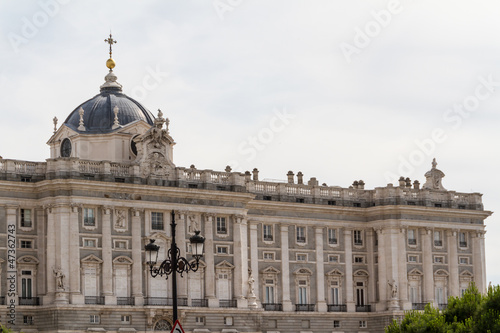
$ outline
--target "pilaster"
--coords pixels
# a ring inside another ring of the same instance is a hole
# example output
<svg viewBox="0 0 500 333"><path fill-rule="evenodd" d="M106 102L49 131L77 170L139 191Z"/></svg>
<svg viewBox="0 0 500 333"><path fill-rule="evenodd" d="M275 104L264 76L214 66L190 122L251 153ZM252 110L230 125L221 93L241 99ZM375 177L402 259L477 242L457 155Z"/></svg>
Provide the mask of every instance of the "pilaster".
<svg viewBox="0 0 500 333"><path fill-rule="evenodd" d="M377 228L376 231L378 239L378 279L379 297L379 301L377 304L377 311L385 311L387 308L387 275L386 252L386 242L384 232L384 230L380 228Z"/></svg>
<svg viewBox="0 0 500 333"><path fill-rule="evenodd" d="M246 231L247 222L244 215L232 215L233 225L233 233L234 255L234 285L235 297L237 301L237 308L245 308L249 306L246 298L248 286L248 251Z"/></svg>
<svg viewBox="0 0 500 333"><path fill-rule="evenodd" d="M409 302L408 291L408 285L407 262L406 246L407 238L407 228L401 228L400 230L398 242L399 241L398 247L399 249L399 256L398 260L399 264L399 289L400 307L404 310L411 310L413 305Z"/></svg>
<svg viewBox="0 0 500 333"><path fill-rule="evenodd" d="M219 307L218 300L215 295L215 277L214 254L213 231L213 226L215 215L213 214L204 214L205 222L205 256L206 264L205 277L206 297L208 301L208 305L210 308Z"/></svg>
<svg viewBox="0 0 500 333"><path fill-rule="evenodd" d="M102 268L102 294L105 298L105 305L116 305L116 297L114 296L112 287L113 287L112 255L111 236L111 207L102 207L102 261L103 259Z"/></svg>
<svg viewBox="0 0 500 333"><path fill-rule="evenodd" d="M323 237L324 231L324 227L316 227L315 230L316 259L316 274L317 296L317 312L327 312L327 304L325 298L325 284L324 261Z"/></svg>
<svg viewBox="0 0 500 333"><path fill-rule="evenodd" d="M144 305L144 296L142 290L143 271L142 254L141 229L141 211L133 208L132 213L131 229L132 233L132 258L133 262L132 267L132 297L134 297L136 306Z"/></svg>
<svg viewBox="0 0 500 333"><path fill-rule="evenodd" d="M283 311L289 312L293 310L293 306L290 297L290 283L289 256L288 225L281 225L280 229L281 239L281 258L282 293L282 297Z"/></svg>
<svg viewBox="0 0 500 333"><path fill-rule="evenodd" d="M348 229L344 229L345 258L345 274L346 296L346 300L347 312L354 312L355 310L354 294L353 277L352 252L352 230Z"/></svg>
<svg viewBox="0 0 500 333"><path fill-rule="evenodd" d="M79 236L79 206L73 203L70 210L69 225L69 274L66 276L69 281L70 303L73 304L84 304L84 297L81 292L80 287L81 284L80 279L80 251L79 247L80 243Z"/></svg>
<svg viewBox="0 0 500 333"><path fill-rule="evenodd" d="M472 233L472 240L473 262L473 270L474 280L475 284L479 291L483 293L486 292L486 282L485 271L483 263L485 258L484 255L484 231L476 231Z"/></svg>
<svg viewBox="0 0 500 333"><path fill-rule="evenodd" d="M447 238L448 249L449 279L449 296L453 296L455 297L459 296L459 277L458 262L457 239L457 230L449 230L446 232Z"/></svg>
<svg viewBox="0 0 500 333"><path fill-rule="evenodd" d="M420 229L420 233L422 241L422 250L423 256L422 260L423 264L423 298L425 303L434 303L434 278L433 265L432 248L431 229L425 228L427 229Z"/></svg>
<svg viewBox="0 0 500 333"><path fill-rule="evenodd" d="M256 288L254 288L254 292L256 297L257 304L258 304L260 308L260 283L258 259L258 225L251 222L249 222L250 238L250 253L251 267L252 275L256 283Z"/></svg>
<svg viewBox="0 0 500 333"><path fill-rule="evenodd" d="M186 224L188 211L178 211L176 218L176 240L177 246L180 251L180 256L186 258L186 249L187 245L186 238ZM188 278L187 277L183 278L177 278L177 285L178 289L177 290L178 298L183 298L187 299L188 297L187 288Z"/></svg>

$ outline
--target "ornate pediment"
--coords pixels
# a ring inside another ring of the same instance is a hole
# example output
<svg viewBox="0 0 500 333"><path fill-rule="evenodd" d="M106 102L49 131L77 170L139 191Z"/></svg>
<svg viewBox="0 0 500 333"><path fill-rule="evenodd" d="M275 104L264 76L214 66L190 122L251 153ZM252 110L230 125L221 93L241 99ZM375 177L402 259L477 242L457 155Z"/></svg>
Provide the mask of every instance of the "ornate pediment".
<svg viewBox="0 0 500 333"><path fill-rule="evenodd" d="M39 264L39 260L36 258L32 256L26 255L27 256L23 256L17 259L17 263L22 264Z"/></svg>
<svg viewBox="0 0 500 333"><path fill-rule="evenodd" d="M448 272L442 269L437 270L434 274L436 276L440 276L444 277L449 275Z"/></svg>
<svg viewBox="0 0 500 333"><path fill-rule="evenodd" d="M408 272L408 275L416 275L421 276L424 274L421 271L416 268L412 269L412 270Z"/></svg>
<svg viewBox="0 0 500 333"><path fill-rule="evenodd" d="M234 267L234 265L233 265L227 261L225 260L221 262L215 266L217 270L218 269L233 269Z"/></svg>
<svg viewBox="0 0 500 333"><path fill-rule="evenodd" d="M279 274L280 272L279 270L274 267L270 266L266 268L261 271L262 274Z"/></svg>
<svg viewBox="0 0 500 333"><path fill-rule="evenodd" d="M124 256L120 256L113 259L113 264L129 265L133 264L133 260L131 258Z"/></svg>
<svg viewBox="0 0 500 333"><path fill-rule="evenodd" d="M360 269L361 270L356 270L353 274L353 276L364 277L368 277L369 275L367 271L366 270Z"/></svg>
<svg viewBox="0 0 500 333"><path fill-rule="evenodd" d="M85 257L86 258L81 259L81 263L84 264L84 263L91 264L100 264L104 261L102 260L96 256L92 254Z"/></svg>
<svg viewBox="0 0 500 333"><path fill-rule="evenodd" d="M296 275L312 275L313 273L310 269L306 268L299 268L301 269L297 269L294 273Z"/></svg>
<svg viewBox="0 0 500 333"><path fill-rule="evenodd" d="M345 275L340 270L335 268L335 269L332 270L325 274L328 276L337 276L339 277Z"/></svg>

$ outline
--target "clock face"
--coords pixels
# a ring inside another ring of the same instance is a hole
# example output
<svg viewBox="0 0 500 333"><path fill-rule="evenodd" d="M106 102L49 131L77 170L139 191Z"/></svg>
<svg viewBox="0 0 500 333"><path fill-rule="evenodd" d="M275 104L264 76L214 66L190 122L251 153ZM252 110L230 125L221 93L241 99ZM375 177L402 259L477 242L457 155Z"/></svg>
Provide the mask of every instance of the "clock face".
<svg viewBox="0 0 500 333"><path fill-rule="evenodd" d="M71 142L68 138L64 139L61 145L61 156L64 157L70 157L72 149Z"/></svg>

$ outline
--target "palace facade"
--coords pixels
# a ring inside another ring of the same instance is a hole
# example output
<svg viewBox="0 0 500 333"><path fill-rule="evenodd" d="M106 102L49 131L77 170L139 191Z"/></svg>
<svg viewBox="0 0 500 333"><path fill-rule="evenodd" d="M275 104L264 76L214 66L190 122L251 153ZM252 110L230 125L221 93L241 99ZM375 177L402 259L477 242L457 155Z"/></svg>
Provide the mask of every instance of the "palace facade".
<svg viewBox="0 0 500 333"><path fill-rule="evenodd" d="M263 332L267 333L380 332L394 318L400 318L405 310L422 309L429 302L441 308L446 306L447 297L460 295L472 280L483 293L486 287L484 233L484 220L492 213L484 210L480 193L461 193L444 189L442 182L444 175L434 160L423 184L403 177L395 184L368 189L360 179L347 188L322 185L313 177L306 181L302 173L287 172L287 183L260 181L257 168L250 172L217 171L175 166L173 158L174 141L169 132L169 122L160 111L156 117L138 102L125 95L113 71L113 63L99 94L78 106L58 128L54 121L54 134L49 138L50 156L45 163L0 159L0 281L1 323L24 332L136 332L169 331L172 325L172 293L170 280L150 277L144 248L151 238L160 246L160 259L164 259L171 240L170 213L175 210L177 226L177 243L184 257L192 259L188 238L198 229L205 238L205 252L197 272L191 272L178 279L179 318L186 332L209 333Z"/></svg>

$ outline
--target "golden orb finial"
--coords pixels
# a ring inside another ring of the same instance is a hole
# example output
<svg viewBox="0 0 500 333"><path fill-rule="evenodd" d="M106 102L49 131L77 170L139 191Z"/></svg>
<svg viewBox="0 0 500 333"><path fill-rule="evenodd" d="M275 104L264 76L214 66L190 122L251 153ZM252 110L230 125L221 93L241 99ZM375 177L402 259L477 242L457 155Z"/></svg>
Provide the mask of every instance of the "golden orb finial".
<svg viewBox="0 0 500 333"><path fill-rule="evenodd" d="M106 62L106 67L110 69L111 71L116 65L115 61L111 58L109 58Z"/></svg>
<svg viewBox="0 0 500 333"><path fill-rule="evenodd" d="M112 58L112 45L117 43L117 41L112 38L112 36L111 31L109 36L110 37L104 40L104 41L109 44L110 50L109 48L109 53L110 57L106 62L106 67L112 70L116 65L115 61Z"/></svg>

